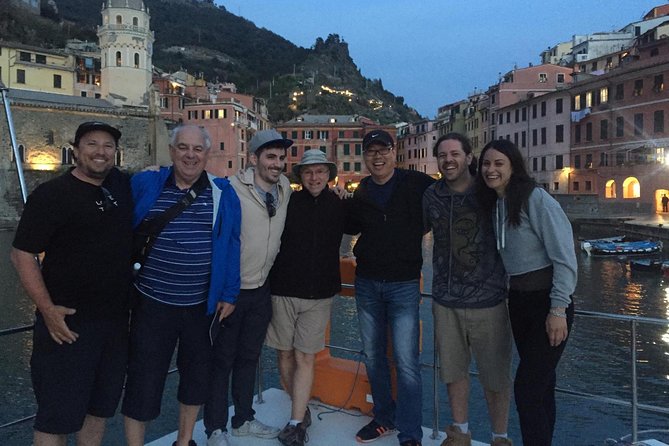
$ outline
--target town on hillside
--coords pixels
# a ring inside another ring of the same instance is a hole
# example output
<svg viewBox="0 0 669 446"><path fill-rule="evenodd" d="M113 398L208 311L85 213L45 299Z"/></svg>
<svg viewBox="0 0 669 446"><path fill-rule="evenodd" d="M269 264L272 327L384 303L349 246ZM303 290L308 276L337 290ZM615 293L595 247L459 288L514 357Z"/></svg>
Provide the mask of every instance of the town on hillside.
<svg viewBox="0 0 669 446"><path fill-rule="evenodd" d="M541 52L540 63L511 69L487 88L463 94L462 100L439 107L435 119L383 124L361 115L302 114L283 122L271 122L265 98L239 93L234 83L211 81L187 71L167 72L151 63L155 37L150 25L150 12L142 0L101 0L101 24L97 29L97 42L69 41L65 48L48 49L0 40L0 74L11 108L19 153L30 189L72 163L72 147L68 138L83 120L103 120L123 130L123 137L115 164L132 172L151 164L168 164L168 131L178 123L198 124L212 135L212 154L206 169L218 176L228 176L245 167L247 145L255 131L273 127L295 142L288 152L287 173L307 149L320 148L338 167L337 183L352 190L366 173L362 157L362 138L370 129L383 128L396 136L398 166L438 176L437 164L431 149L438 136L455 131L469 136L476 154L490 140L503 138L513 141L525 155L527 165L534 178L563 205L570 216L589 217L662 214L662 197L669 194L669 91L664 81L669 79L669 4L657 6L619 30L574 36ZM6 117L3 109L0 125L0 190L0 219L14 221L20 213L21 201ZM39 0L11 0L14 4L39 15ZM352 98L357 92L321 85L322 93ZM296 88L287 99L288 107L297 108L305 93ZM370 110L386 104L369 102Z"/></svg>

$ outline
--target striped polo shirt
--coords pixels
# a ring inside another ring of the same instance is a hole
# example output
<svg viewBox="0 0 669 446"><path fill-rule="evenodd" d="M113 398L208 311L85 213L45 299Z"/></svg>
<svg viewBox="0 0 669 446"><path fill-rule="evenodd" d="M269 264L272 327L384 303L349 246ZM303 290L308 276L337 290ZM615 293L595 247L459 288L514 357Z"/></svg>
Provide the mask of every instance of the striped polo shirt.
<svg viewBox="0 0 669 446"><path fill-rule="evenodd" d="M194 202L166 225L153 246L136 282L137 289L148 297L167 304L182 306L198 304L207 300L210 278L212 246L211 236L213 215L213 203L211 185L199 194ZM186 192L176 187L172 175L167 181L159 197L149 212L146 218L153 218L178 202Z"/></svg>

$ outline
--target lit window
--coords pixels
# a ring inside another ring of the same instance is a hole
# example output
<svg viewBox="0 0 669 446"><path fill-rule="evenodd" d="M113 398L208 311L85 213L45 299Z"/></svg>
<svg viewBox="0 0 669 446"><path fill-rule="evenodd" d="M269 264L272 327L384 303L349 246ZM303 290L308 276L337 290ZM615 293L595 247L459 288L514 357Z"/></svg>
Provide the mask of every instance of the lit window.
<svg viewBox="0 0 669 446"><path fill-rule="evenodd" d="M574 110L576 111L580 110L581 106L580 108L581 97L580 95L576 95L574 98Z"/></svg>
<svg viewBox="0 0 669 446"><path fill-rule="evenodd" d="M623 198L640 198L640 185L638 180L634 177L629 177L623 181Z"/></svg>
<svg viewBox="0 0 669 446"><path fill-rule="evenodd" d="M608 101L608 87L604 87L600 89L600 102L603 103L607 103Z"/></svg>
<svg viewBox="0 0 669 446"><path fill-rule="evenodd" d="M585 106L588 107L592 107L592 92L587 92L585 98L586 103Z"/></svg>
<svg viewBox="0 0 669 446"><path fill-rule="evenodd" d="M539 81L540 83L544 83L547 82L547 77L548 79L547 73L539 73Z"/></svg>
<svg viewBox="0 0 669 446"><path fill-rule="evenodd" d="M606 182L605 191L605 198L616 198L616 185L614 180L609 180Z"/></svg>

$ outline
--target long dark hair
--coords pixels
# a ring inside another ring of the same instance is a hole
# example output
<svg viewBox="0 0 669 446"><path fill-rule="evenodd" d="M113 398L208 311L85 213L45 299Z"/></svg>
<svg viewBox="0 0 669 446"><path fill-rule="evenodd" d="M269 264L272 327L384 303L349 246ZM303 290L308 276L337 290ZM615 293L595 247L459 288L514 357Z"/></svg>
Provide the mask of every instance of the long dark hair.
<svg viewBox="0 0 669 446"><path fill-rule="evenodd" d="M511 176L505 190L505 196L508 206L508 222L513 226L518 226L520 223L520 214L523 209L527 210L527 204L531 193L537 185L535 181L528 173L521 153L516 146L510 141L502 139L489 142L482 150L479 160L478 167L479 172L476 178L478 199L483 211L490 217L492 214L497 198L496 192L485 184L481 171L483 160L485 155L488 150L493 149L498 151L509 158L512 170Z"/></svg>

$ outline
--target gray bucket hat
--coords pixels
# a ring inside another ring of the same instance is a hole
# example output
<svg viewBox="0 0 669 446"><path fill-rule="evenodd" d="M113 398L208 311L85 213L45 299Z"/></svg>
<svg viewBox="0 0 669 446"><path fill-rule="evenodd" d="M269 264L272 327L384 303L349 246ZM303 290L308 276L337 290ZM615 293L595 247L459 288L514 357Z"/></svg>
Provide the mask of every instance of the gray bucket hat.
<svg viewBox="0 0 669 446"><path fill-rule="evenodd" d="M248 150L249 153L256 153L258 149L260 149L266 146L278 146L286 149L293 144L292 140L283 138L280 133L273 129L269 129L267 130L262 130L255 133L249 143Z"/></svg>
<svg viewBox="0 0 669 446"><path fill-rule="evenodd" d="M334 180L337 175L337 167L335 163L328 160L325 154L319 149L311 149L306 151L305 151L300 163L293 166L292 170L295 177L301 180L300 173L300 167L317 164L325 164L329 169L330 173L328 181Z"/></svg>

